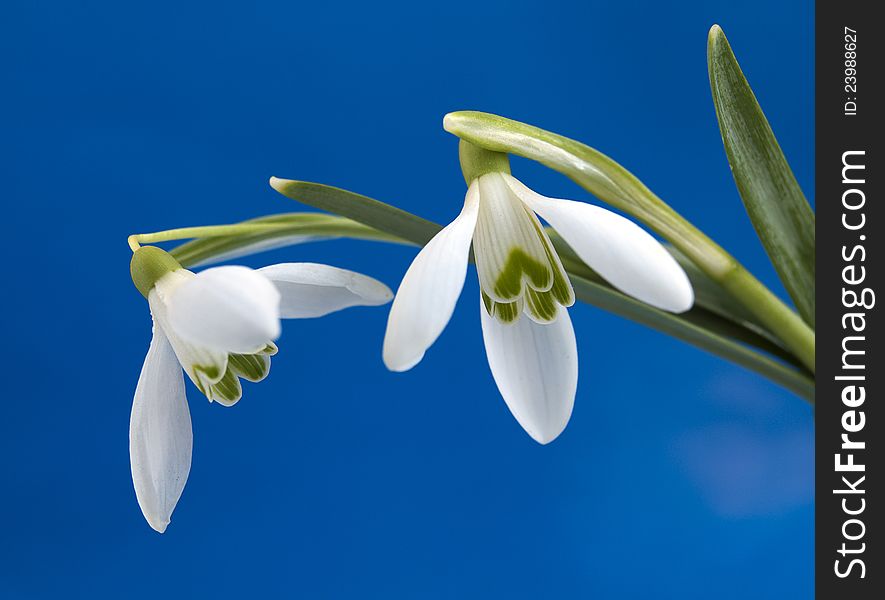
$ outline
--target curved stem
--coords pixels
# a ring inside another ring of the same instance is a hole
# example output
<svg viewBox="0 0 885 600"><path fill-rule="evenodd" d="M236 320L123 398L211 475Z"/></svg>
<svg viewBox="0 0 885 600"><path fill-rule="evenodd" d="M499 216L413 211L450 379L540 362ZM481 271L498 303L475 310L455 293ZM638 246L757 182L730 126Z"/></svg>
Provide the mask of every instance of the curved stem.
<svg viewBox="0 0 885 600"><path fill-rule="evenodd" d="M306 242L343 238L365 240L384 241L394 243L409 243L397 237L387 234L370 227L343 217L319 213L287 213L253 219L243 222L248 224L273 223L283 226L254 234L228 235L193 240L173 248L170 252L184 267L203 266L222 260L227 260L256 253Z"/></svg>
<svg viewBox="0 0 885 600"><path fill-rule="evenodd" d="M136 234L129 236L129 244L133 251L138 249L140 243L146 244L187 239L229 236L262 233L270 231L283 229L290 226L285 224L273 223L239 223L241 224L219 225L179 228L144 234Z"/></svg>
<svg viewBox="0 0 885 600"><path fill-rule="evenodd" d="M592 194L639 219L677 247L711 278L719 283L759 319L762 324L781 339L809 370L815 371L815 336L813 330L793 311L743 267L737 260L660 199L637 178L618 163L592 148L578 142L529 125L487 113L463 111L445 115L444 128L460 138L492 151L510 153L537 161L569 177Z"/></svg>

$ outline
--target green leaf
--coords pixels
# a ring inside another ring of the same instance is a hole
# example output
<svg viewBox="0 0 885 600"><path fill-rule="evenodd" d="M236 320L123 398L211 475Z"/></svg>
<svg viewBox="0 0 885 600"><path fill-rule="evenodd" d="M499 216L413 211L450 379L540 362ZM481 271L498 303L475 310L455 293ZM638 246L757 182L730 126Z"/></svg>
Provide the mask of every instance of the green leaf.
<svg viewBox="0 0 885 600"><path fill-rule="evenodd" d="M813 326L815 307L815 216L796 179L753 92L742 71L722 30L716 25L709 32L707 58L713 99L726 152L737 187L751 221L771 261L804 320Z"/></svg>
<svg viewBox="0 0 885 600"><path fill-rule="evenodd" d="M694 310L678 315L664 312L631 298L612 288L583 263L564 252L561 258L580 299L678 338L758 372L809 400L813 397L813 380L805 370L790 366L760 352L760 350L781 358L792 365L799 365L798 361L767 335L742 324L740 317L724 318L715 313L726 309L714 303L709 309L700 303L707 300L699 296ZM380 229L388 235L421 245L428 241L441 229L440 225L420 218L373 199L341 189L314 183L278 179L275 188L286 196L324 210L342 210L342 214L355 219L366 219L364 223ZM398 215L395 219L385 221L385 215Z"/></svg>
<svg viewBox="0 0 885 600"><path fill-rule="evenodd" d="M390 233L404 240L423 246L441 229L439 225L392 206L365 196L330 186L307 182L282 179L272 177L271 186L284 196L325 211L346 217L380 231Z"/></svg>

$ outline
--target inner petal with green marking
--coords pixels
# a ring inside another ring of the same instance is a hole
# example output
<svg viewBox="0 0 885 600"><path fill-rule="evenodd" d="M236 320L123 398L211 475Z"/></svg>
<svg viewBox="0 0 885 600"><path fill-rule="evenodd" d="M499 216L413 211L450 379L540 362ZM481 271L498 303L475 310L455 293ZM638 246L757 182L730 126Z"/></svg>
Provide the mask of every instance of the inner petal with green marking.
<svg viewBox="0 0 885 600"><path fill-rule="evenodd" d="M277 348L273 343L269 343L263 348L254 354L236 354L231 352L228 356L227 367L222 377L210 386L197 386L209 400L216 401L225 406L231 406L240 400L242 393L241 379L252 382L258 382L264 379L269 373L271 360L269 358L277 352Z"/></svg>
<svg viewBox="0 0 885 600"><path fill-rule="evenodd" d="M571 306L575 300L573 290L554 248L538 219L511 190L499 173L489 173L479 178L480 201L478 218L473 240L475 256L484 305L489 314L504 323L515 322L523 312L535 322L549 323L555 320L560 306Z"/></svg>
<svg viewBox="0 0 885 600"><path fill-rule="evenodd" d="M184 269L180 269L161 278L149 293L148 298L155 324L163 329L183 370L201 392L211 401L216 401L225 406L233 406L242 396L241 379L253 382L260 382L270 373L270 357L276 354L279 348L271 341L253 353L243 354L229 353L222 350L214 349L191 343L180 337L170 325L167 306L168 298L182 283L193 277L193 273Z"/></svg>

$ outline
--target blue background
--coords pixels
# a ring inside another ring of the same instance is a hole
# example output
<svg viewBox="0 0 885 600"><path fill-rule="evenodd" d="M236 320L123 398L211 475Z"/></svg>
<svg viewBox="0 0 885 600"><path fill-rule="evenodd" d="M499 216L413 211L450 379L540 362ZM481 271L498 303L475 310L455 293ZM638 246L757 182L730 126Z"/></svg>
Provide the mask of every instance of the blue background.
<svg viewBox="0 0 885 600"><path fill-rule="evenodd" d="M808 597L813 590L812 413L804 402L758 377L677 341L582 304L571 311L579 338L581 375L574 417L562 437L546 448L533 443L510 416L487 370L479 328L474 274L447 330L418 367L406 374L388 373L379 359L386 309L352 309L323 319L286 323L271 376L231 409L209 404L188 384L195 438L192 475L166 535L153 533L137 508L129 472L127 438L131 398L151 332L147 306L128 280L128 233L223 222L300 208L268 187L268 175L319 181L362 192L443 223L457 215L464 193L454 138L440 129L443 113L461 108L496 112L583 140L616 158L783 295L739 201L721 146L707 80L704 42L711 24L722 24L803 188L813 197L813 6L811 2L578 2L314 3L48 2L12 0L0 8L0 107L5 269L2 299L4 387L0 431L0 598L78 597L443 597L754 598ZM395 288L416 251L409 248L354 242L333 242L291 248L246 260L252 266L284 261L319 261L372 274ZM531 163L515 161L514 173L542 194L591 199L572 183Z"/></svg>

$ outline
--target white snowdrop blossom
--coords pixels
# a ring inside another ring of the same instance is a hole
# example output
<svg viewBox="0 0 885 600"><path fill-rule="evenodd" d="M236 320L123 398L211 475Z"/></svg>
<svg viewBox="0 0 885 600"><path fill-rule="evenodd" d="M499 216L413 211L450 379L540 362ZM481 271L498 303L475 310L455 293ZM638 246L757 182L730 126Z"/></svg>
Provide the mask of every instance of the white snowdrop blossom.
<svg viewBox="0 0 885 600"><path fill-rule="evenodd" d="M532 438L545 445L561 434L571 416L577 385L578 369L576 340L567 309L575 300L571 282L538 216L547 221L586 263L618 290L660 309L678 313L690 309L695 298L688 277L673 257L654 237L629 220L613 212L587 203L542 197L505 172L488 172L471 180L462 212L421 250L403 278L391 308L383 349L383 361L392 371L405 371L416 365L445 328L463 288L472 241L481 292L481 324L489 366L499 390L515 418Z"/></svg>
<svg viewBox="0 0 885 600"><path fill-rule="evenodd" d="M186 482L190 470L193 438L182 370L208 399L225 406L233 405L242 397L241 379L257 383L269 375L270 357L278 351L274 342L281 333L280 318L315 318L350 306L386 304L394 296L387 286L367 276L321 264L285 262L255 270L240 266L219 266L196 273L181 268L170 255L157 248L148 246L139 249L133 257L133 282L147 296L153 321L153 336L135 391L130 421L130 463L137 500L150 527L164 533Z"/></svg>

